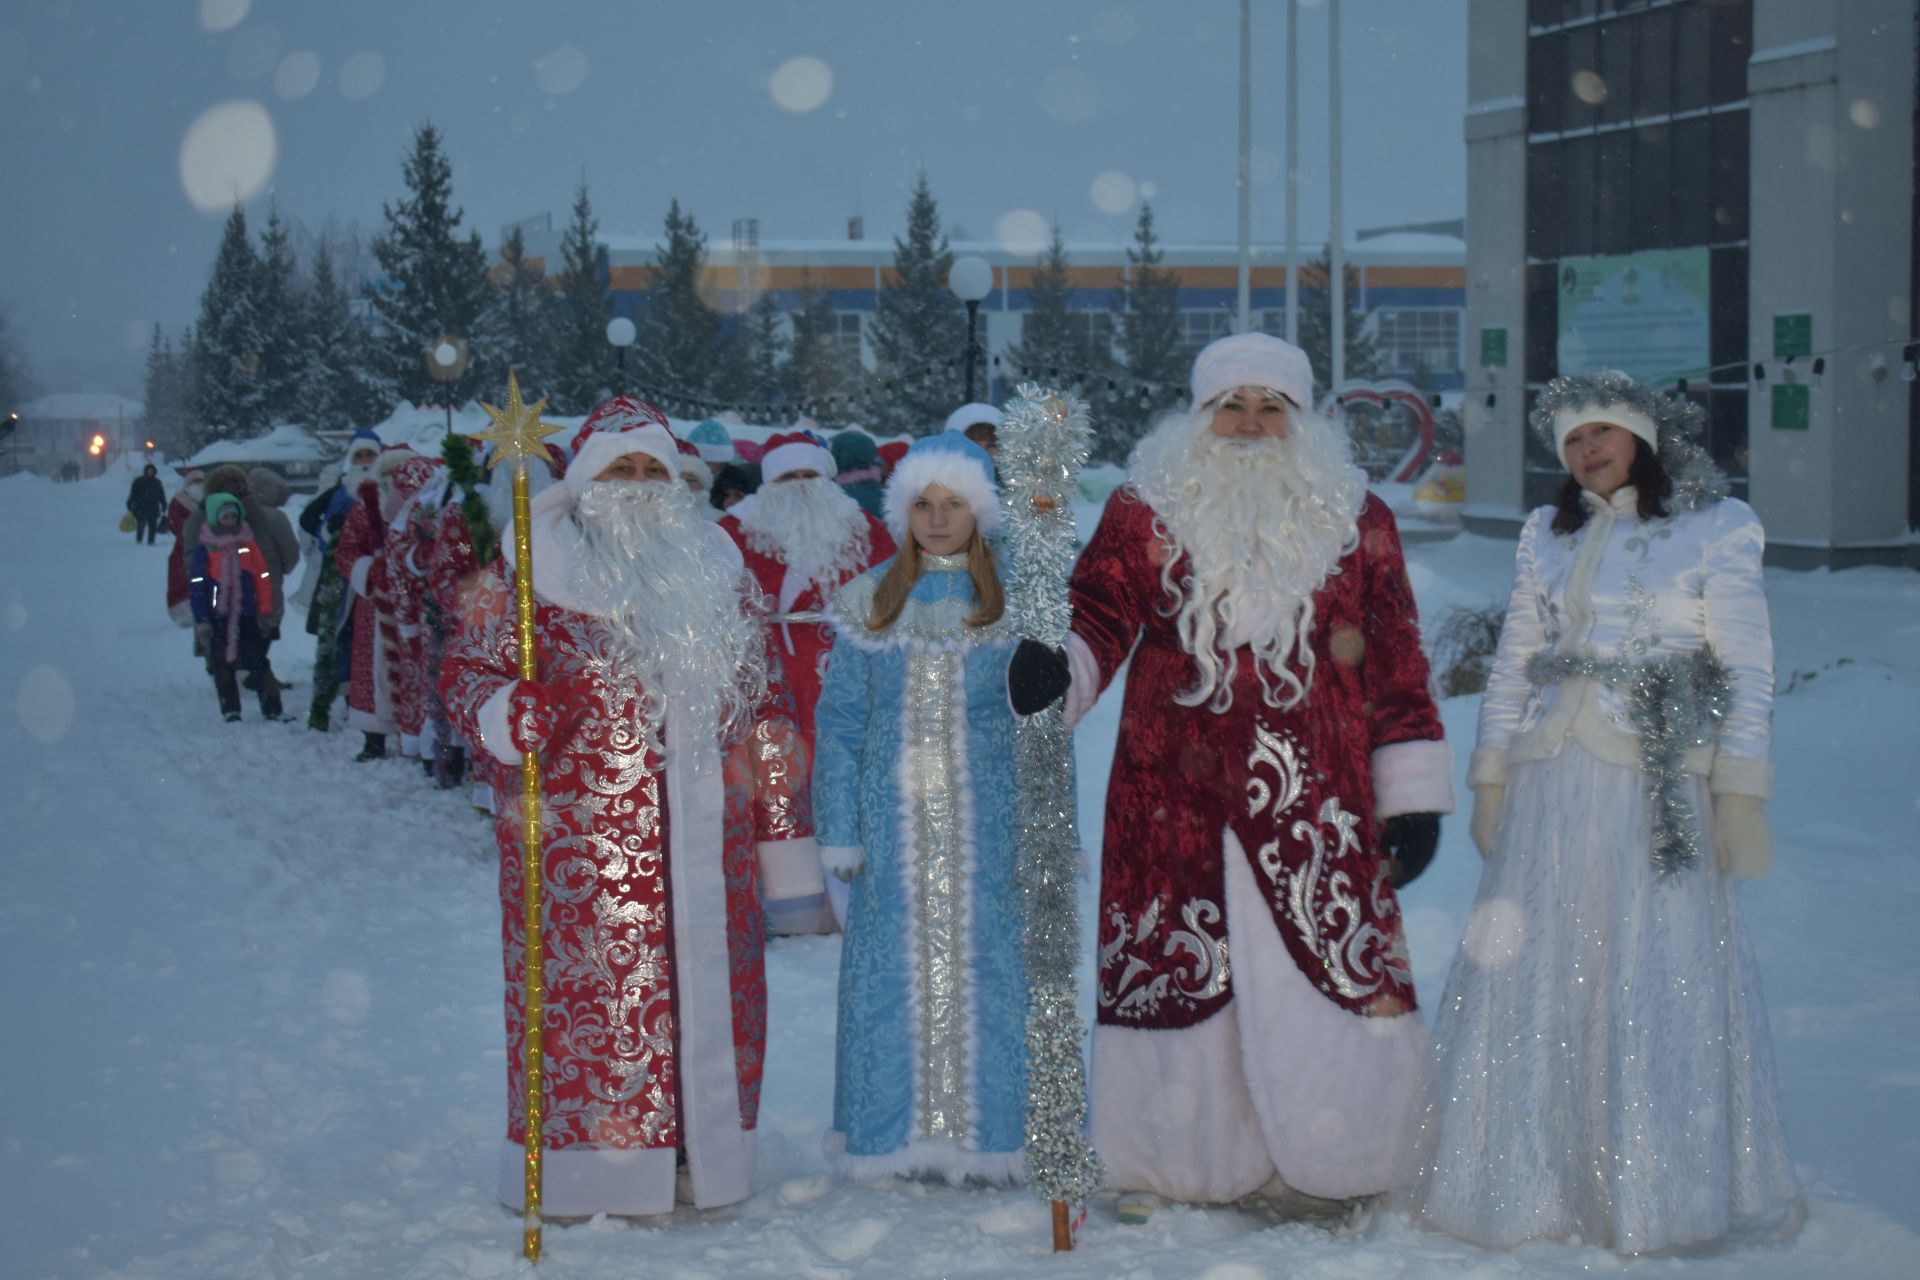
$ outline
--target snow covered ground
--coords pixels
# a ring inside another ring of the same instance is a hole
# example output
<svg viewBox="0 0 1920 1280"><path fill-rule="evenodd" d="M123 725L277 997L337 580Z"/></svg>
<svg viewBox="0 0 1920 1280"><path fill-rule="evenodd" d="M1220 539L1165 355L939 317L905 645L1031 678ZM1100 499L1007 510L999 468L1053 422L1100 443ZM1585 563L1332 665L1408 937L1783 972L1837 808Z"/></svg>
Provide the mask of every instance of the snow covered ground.
<svg viewBox="0 0 1920 1280"><path fill-rule="evenodd" d="M128 481L113 473L78 485L0 479L0 687L12 701L0 725L0 981L6 982L0 1101L0 1271L10 1277L487 1277L519 1272L517 1223L493 1203L493 1164L504 1113L497 905L490 826L458 796L429 790L411 764L350 762L357 742L287 724L221 724L207 679L162 609L165 549L137 546L115 529ZM1096 1200L1075 1253L1051 1256L1044 1206L1027 1195L905 1185L881 1192L831 1184L819 1148L830 1099L836 940L780 940L770 950L772 1037L755 1197L727 1211L548 1230L542 1274L564 1277L1359 1277L1521 1277L1608 1273L1767 1278L1920 1275L1920 841L1914 770L1920 762L1920 574L1866 570L1769 576L1779 654L1777 871L1745 895L1770 997L1789 1134L1810 1197L1811 1221L1792 1243L1684 1259L1627 1260L1571 1244L1487 1254L1384 1216L1365 1231L1277 1223L1239 1209L1163 1209L1144 1228L1119 1225L1110 1198ZM1479 871L1462 816L1447 823L1438 865L1405 896L1418 978L1429 1005L1436 1001ZM1470 536L1409 547L1423 612L1504 594L1512 548ZM1084 837L1094 845L1117 699L1110 697L1080 732ZM304 636L278 655L297 708L309 694ZM1445 707L1462 772L1477 707L1468 697Z"/></svg>

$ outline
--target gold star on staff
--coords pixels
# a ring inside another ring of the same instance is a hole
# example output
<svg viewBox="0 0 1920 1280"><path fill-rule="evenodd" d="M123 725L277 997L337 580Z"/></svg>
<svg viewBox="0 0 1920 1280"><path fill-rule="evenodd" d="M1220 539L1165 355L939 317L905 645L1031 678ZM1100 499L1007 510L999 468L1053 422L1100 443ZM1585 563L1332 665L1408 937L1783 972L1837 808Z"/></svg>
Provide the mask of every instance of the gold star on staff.
<svg viewBox="0 0 1920 1280"><path fill-rule="evenodd" d="M510 370L507 405L504 411L482 401L482 406L494 424L487 430L476 434L473 439L493 443L497 448L488 463L489 469L508 459L547 459L548 453L542 439L565 430L565 426L541 421L539 416L547 402L546 396L530 407L525 405L515 376Z"/></svg>

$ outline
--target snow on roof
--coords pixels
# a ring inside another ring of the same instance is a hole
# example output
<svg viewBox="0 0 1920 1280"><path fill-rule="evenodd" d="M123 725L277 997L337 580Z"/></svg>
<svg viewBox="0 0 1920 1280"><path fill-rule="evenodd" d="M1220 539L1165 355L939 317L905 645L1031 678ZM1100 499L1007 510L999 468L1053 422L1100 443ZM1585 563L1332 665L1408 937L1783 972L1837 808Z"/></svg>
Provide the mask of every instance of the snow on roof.
<svg viewBox="0 0 1920 1280"><path fill-rule="evenodd" d="M209 443L181 466L205 466L228 462L264 463L271 462L323 461L331 457L329 449L305 428L294 424L281 424L264 436L250 439L224 439Z"/></svg>
<svg viewBox="0 0 1920 1280"><path fill-rule="evenodd" d="M131 421L145 416L146 408L144 403L108 393L90 392L49 394L19 407L18 411L24 421L44 420L49 421Z"/></svg>

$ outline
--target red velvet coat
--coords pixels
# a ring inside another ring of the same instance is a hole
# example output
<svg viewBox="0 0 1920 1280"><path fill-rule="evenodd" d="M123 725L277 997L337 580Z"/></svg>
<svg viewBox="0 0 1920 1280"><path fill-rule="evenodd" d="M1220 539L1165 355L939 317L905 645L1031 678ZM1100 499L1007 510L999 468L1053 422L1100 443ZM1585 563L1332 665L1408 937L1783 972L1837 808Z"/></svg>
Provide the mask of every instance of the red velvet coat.
<svg viewBox="0 0 1920 1280"><path fill-rule="evenodd" d="M784 560L764 554L750 546L738 519L728 515L719 522L740 548L746 567L765 593L774 612L769 621L769 648L778 658L782 671L775 701L783 691L791 695L796 725L811 755L815 734L815 711L834 637L826 622L781 622L780 593L787 572ZM836 588L894 555L897 548L886 526L863 511L868 528L869 552L866 562L843 576ZM822 592L816 583L809 583L785 614L822 613L832 592Z"/></svg>
<svg viewBox="0 0 1920 1280"><path fill-rule="evenodd" d="M167 526L174 538L167 565L167 588L166 601L170 617L182 626L192 626L192 619L189 601L190 587L187 560L188 551L182 540L184 526L195 507L181 494L176 494L170 501L166 514Z"/></svg>
<svg viewBox="0 0 1920 1280"><path fill-rule="evenodd" d="M550 1156L574 1148L647 1148L671 1152L681 1138L681 1092L714 1064L682 1061L689 1018L676 958L689 939L676 937L673 836L666 767L632 730L639 689L606 678L605 644L598 621L536 599L535 616L541 679L555 685L584 681L590 689L583 717L564 743L541 755L544 788L546 1143ZM805 773L791 767L796 747L787 720L767 717L744 742L722 750L724 847L710 852L724 873L724 919L684 922L710 941L722 931L740 1127L754 1128L766 1049L765 925L757 882L755 842L812 836ZM467 625L448 645L439 686L454 729L479 752L485 751L484 706L518 677L512 584L502 560L470 584ZM522 814L518 769L494 765L514 783L495 792L508 1041L509 1143L523 1142L524 969Z"/></svg>
<svg viewBox="0 0 1920 1280"><path fill-rule="evenodd" d="M387 529L376 508L363 498L348 511L334 552L336 567L346 585L346 599L351 601L351 673L347 697L353 727L364 732L394 733L391 681L393 648L397 641L388 600L388 564L384 551ZM363 559L368 563L362 579L356 581L355 570Z"/></svg>
<svg viewBox="0 0 1920 1280"><path fill-rule="evenodd" d="M1372 752L1388 744L1442 738L1395 524L1386 506L1370 494L1359 517L1360 542L1316 594L1312 643L1317 662L1308 699L1288 712L1264 705L1248 648L1238 650L1231 708L1221 713L1173 701L1195 683L1194 663L1181 646L1160 577L1166 545L1153 531L1153 510L1128 485L1114 493L1072 576L1073 629L1096 660L1103 689L1132 654L1107 800L1099 915L1097 1015L1101 1024L1141 1028L1194 1026L1223 1007L1233 994L1225 940L1224 831L1235 832L1295 964L1327 999L1353 1012L1398 1013L1416 1004L1399 911L1375 844Z"/></svg>

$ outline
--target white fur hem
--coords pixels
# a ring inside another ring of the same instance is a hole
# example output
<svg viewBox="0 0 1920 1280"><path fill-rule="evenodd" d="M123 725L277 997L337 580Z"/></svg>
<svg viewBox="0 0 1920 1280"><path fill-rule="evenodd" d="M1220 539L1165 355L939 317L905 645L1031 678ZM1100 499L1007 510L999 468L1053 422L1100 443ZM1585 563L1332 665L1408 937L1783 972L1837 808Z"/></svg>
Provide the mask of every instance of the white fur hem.
<svg viewBox="0 0 1920 1280"><path fill-rule="evenodd" d="M851 878L864 870L865 860L863 846L856 845L840 846L820 846L819 852L823 870L840 878Z"/></svg>
<svg viewBox="0 0 1920 1280"><path fill-rule="evenodd" d="M1070 630L1066 637L1065 650L1069 669L1070 683L1065 699L1064 723L1070 731L1096 705L1101 693L1099 667L1096 659L1086 641Z"/></svg>
<svg viewBox="0 0 1920 1280"><path fill-rule="evenodd" d="M1454 806L1451 751L1445 740L1433 739L1393 743L1374 749L1371 758L1372 783L1376 818L1381 819L1409 813L1452 813Z"/></svg>
<svg viewBox="0 0 1920 1280"><path fill-rule="evenodd" d="M956 1186L971 1181L997 1186L1019 1186L1025 1182L1025 1151L988 1152L966 1149L948 1139L915 1139L887 1154L866 1156L847 1154L845 1134L829 1130L823 1143L828 1160L837 1175L846 1180L863 1183L881 1183L897 1178L935 1178Z"/></svg>
<svg viewBox="0 0 1920 1280"><path fill-rule="evenodd" d="M1709 777L1709 792L1715 795L1726 794L1748 796L1764 801L1770 798L1773 769L1770 762L1759 758L1735 756L1722 753L1716 755Z"/></svg>
<svg viewBox="0 0 1920 1280"><path fill-rule="evenodd" d="M674 1148L624 1148L577 1146L542 1151L541 1207L544 1217L581 1217L604 1213L626 1216L652 1216L672 1213L675 1204L677 1159ZM498 1199L514 1212L522 1211L524 1188L524 1146L503 1140L498 1163ZM734 1194L736 1188L720 1192L722 1197L703 1201L696 1190L693 1201L699 1208L712 1208L746 1199L746 1193ZM754 1134L748 1130L743 1137L750 1152L754 1144Z"/></svg>
<svg viewBox="0 0 1920 1280"><path fill-rule="evenodd" d="M826 892L821 855L813 836L779 840L760 840L756 845L763 899L769 903L791 899L816 898Z"/></svg>
<svg viewBox="0 0 1920 1280"><path fill-rule="evenodd" d="M1505 786L1508 778L1508 750L1503 748L1479 747L1472 752L1466 782L1471 789L1486 786Z"/></svg>
<svg viewBox="0 0 1920 1280"><path fill-rule="evenodd" d="M350 571L349 580L352 593L356 596L366 597L368 593L368 584L374 560L372 556L362 556L355 561Z"/></svg>

